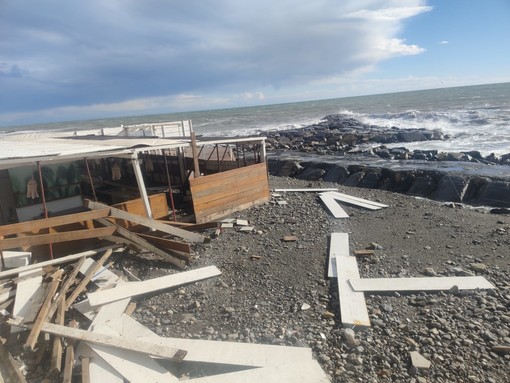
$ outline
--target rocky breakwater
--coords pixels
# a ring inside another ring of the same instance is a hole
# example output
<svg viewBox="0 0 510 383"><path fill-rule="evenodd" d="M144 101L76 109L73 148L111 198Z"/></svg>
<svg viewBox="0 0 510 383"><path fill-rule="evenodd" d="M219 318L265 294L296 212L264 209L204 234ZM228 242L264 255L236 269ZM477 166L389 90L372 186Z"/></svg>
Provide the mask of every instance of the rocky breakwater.
<svg viewBox="0 0 510 383"><path fill-rule="evenodd" d="M388 128L364 124L352 118L341 115L326 116L319 124L309 126L304 128L266 133L269 157L269 169L272 175L288 176L306 180L335 182L343 185L387 190L436 200L506 208L510 208L510 154L499 157L492 154L484 157L478 152L474 151L462 153L445 153L429 150L407 150L404 143L432 140L446 140L450 138L437 130ZM390 143L402 143L403 147L391 148L384 146Z"/></svg>

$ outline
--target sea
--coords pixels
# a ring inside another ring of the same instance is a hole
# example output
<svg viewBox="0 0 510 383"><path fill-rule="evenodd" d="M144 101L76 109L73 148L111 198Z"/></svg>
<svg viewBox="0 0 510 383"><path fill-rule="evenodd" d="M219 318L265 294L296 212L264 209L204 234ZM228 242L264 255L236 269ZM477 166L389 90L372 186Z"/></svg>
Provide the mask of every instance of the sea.
<svg viewBox="0 0 510 383"><path fill-rule="evenodd" d="M0 129L0 133L9 131L58 130L87 130L91 129L143 123L152 123L185 120L191 119L196 135L211 136L224 136L228 137L258 135L266 131L285 130L307 126L318 122L327 115L342 114L356 119L364 123L388 127L437 129L451 137L445 141L433 141L404 144L409 149L432 149L446 152L451 151L478 151L486 156L490 154L501 155L510 153L510 83L490 84L361 96L247 107L138 116L130 116L102 119L39 124Z"/></svg>

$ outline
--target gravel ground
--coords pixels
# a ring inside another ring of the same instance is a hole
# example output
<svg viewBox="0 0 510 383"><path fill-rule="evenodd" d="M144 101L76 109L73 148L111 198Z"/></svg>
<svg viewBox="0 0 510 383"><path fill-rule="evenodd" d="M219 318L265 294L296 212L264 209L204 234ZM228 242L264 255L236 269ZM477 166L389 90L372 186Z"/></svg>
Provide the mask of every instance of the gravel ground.
<svg viewBox="0 0 510 383"><path fill-rule="evenodd" d="M315 193L282 193L282 198L272 198L270 203L237 213L232 218L247 219L254 228L252 232L240 232L238 228L226 229L209 243L194 247L196 257L190 268L215 265L224 273L219 277L140 300L133 316L160 335L181 337L310 347L333 382L510 382L510 280L509 273L510 217L450 204L444 204L383 191L340 186L341 192L389 204L389 208L373 212L353 207L345 207L351 218L337 221L326 213ZM326 278L328 235L333 232L349 232L351 250L375 247L375 256L358 261L361 277L417 277L427 275L483 275L496 286L496 290L434 293L366 295L372 328L355 328L355 338L341 327L336 280ZM174 272L156 264L127 259L122 263L142 279ZM270 188L339 187L337 185L270 176ZM430 368L414 368L410 361L410 351L417 351L431 363ZM284 242L283 236L296 236L298 241ZM202 372L189 370L180 372L195 376ZM286 206L276 203L277 199L287 201Z"/></svg>

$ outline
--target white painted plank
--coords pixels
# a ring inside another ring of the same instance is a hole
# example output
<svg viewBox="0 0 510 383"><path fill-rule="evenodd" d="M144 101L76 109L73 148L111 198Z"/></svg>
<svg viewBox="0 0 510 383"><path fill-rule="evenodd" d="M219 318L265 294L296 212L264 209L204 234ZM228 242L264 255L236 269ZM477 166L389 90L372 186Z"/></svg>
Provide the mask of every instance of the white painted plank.
<svg viewBox="0 0 510 383"><path fill-rule="evenodd" d="M484 289L493 289L496 287L482 276L467 276L465 277L428 277L406 278L376 278L350 279L349 282L354 291L371 292L379 292L394 291L401 292L424 291L435 291L450 290L453 286L457 286L459 290Z"/></svg>
<svg viewBox="0 0 510 383"><path fill-rule="evenodd" d="M323 192L334 191L338 191L338 188L286 188L288 189L282 188L284 189L274 189L275 192Z"/></svg>
<svg viewBox="0 0 510 383"><path fill-rule="evenodd" d="M330 196L326 194L319 194L320 199L321 199L331 214L336 218L348 218L349 216L335 200Z"/></svg>
<svg viewBox="0 0 510 383"><path fill-rule="evenodd" d="M106 267L102 266L91 279L91 282L93 282L98 286L102 288L117 283L122 278L112 272ZM80 269L80 273L84 275L88 272L89 269L93 268L96 263L93 259L87 258Z"/></svg>
<svg viewBox="0 0 510 383"><path fill-rule="evenodd" d="M325 193L321 193L321 195L327 195L335 199L335 200L343 202L352 205L364 208L370 210L379 210L383 208L388 207L388 205L381 204L379 203L364 199L350 196L342 193L336 192L329 192Z"/></svg>
<svg viewBox="0 0 510 383"><path fill-rule="evenodd" d="M106 250L113 248L117 246L109 246L98 249L87 251L58 258L52 260L44 261L39 263L0 272L0 278L16 275L22 272L29 271L35 269L39 269L47 266L71 262L78 259L82 257L86 257L95 255Z"/></svg>
<svg viewBox="0 0 510 383"><path fill-rule="evenodd" d="M30 312L33 311L33 305L34 301L42 300L42 295L46 292L41 289L42 279L42 268L37 268L19 274L20 279L17 285L15 301L12 314L15 316L27 317ZM15 326L11 326L11 334L25 330L23 328Z"/></svg>
<svg viewBox="0 0 510 383"><path fill-rule="evenodd" d="M349 280L352 279L360 279L356 257L348 256L337 254L335 266L337 275L341 319L343 327L370 326L370 321L363 292L357 292L352 289Z"/></svg>
<svg viewBox="0 0 510 383"><path fill-rule="evenodd" d="M336 257L349 256L349 240L348 233L332 233L330 237L329 257L328 268L328 277L332 278L337 277L336 270Z"/></svg>
<svg viewBox="0 0 510 383"><path fill-rule="evenodd" d="M11 251L3 250L3 256L6 268L14 268L27 266L31 260L31 252L21 251Z"/></svg>
<svg viewBox="0 0 510 383"><path fill-rule="evenodd" d="M80 344L83 348L83 352L80 356L86 356L90 358L89 365L89 374L91 383L99 382L104 383L123 383L125 378L119 373L102 358L87 345L83 342ZM79 358L78 353L76 358L80 359Z"/></svg>
<svg viewBox="0 0 510 383"><path fill-rule="evenodd" d="M210 266L198 269L165 276L144 281L136 282L128 282L112 289L105 290L87 294L91 306L95 306L115 301L121 299L135 296L170 288L220 275L221 271L214 266Z"/></svg>

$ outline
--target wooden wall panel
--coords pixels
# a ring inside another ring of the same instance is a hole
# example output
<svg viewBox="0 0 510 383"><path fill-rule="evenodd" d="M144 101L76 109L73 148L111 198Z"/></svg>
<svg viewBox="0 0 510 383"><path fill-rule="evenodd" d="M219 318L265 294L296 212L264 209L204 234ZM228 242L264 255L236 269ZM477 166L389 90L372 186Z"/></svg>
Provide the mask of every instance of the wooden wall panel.
<svg viewBox="0 0 510 383"><path fill-rule="evenodd" d="M150 203L152 213L154 219L162 218L168 216L168 206L165 193L161 193L148 196ZM123 210L129 213L138 215L143 217L147 217L143 201L140 197L136 199L113 205L111 206L118 209ZM134 226L134 224L128 221L122 220L116 220L116 223L123 227L128 228Z"/></svg>
<svg viewBox="0 0 510 383"><path fill-rule="evenodd" d="M205 223L225 216L239 210L245 209L254 205L269 201L269 186L267 174L267 168L265 163L258 164L197 178L190 179L190 186L196 223Z"/></svg>

